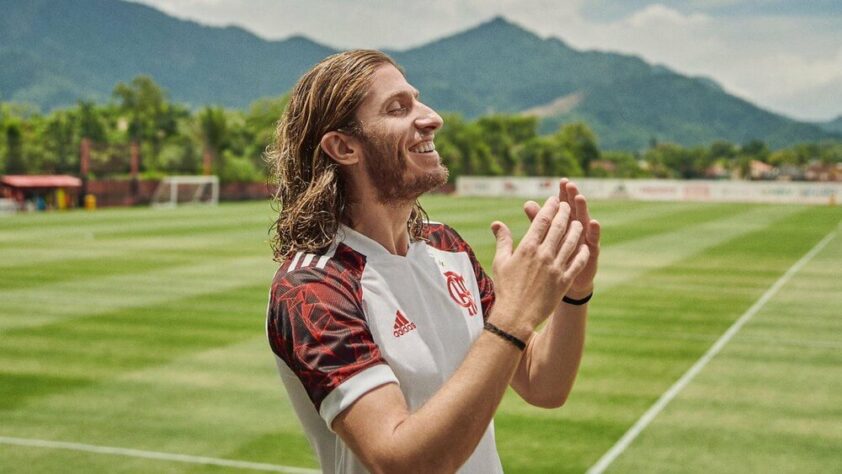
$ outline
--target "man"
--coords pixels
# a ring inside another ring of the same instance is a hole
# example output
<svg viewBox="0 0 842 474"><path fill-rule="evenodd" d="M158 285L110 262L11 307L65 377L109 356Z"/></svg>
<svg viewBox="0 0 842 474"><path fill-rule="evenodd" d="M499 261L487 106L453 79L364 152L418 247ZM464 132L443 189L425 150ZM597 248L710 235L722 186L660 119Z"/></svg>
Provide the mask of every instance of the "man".
<svg viewBox="0 0 842 474"><path fill-rule="evenodd" d="M279 181L277 196L281 209L275 228L274 255L281 265L272 284L266 328L289 397L325 472L502 472L495 444L492 417L509 384L531 405L554 408L563 404L572 386L582 353L588 299L592 295L599 241L599 224L589 218L586 202L571 183L561 180L559 196L549 198L543 206L528 201L524 211L533 222L515 251L510 230L501 222L491 223L497 242L493 283L458 233L443 224L429 223L417 199L422 193L444 184L448 175L433 145L435 133L442 125L441 117L424 104L392 60L381 52L356 50L330 56L304 75L294 89L269 154Z"/></svg>

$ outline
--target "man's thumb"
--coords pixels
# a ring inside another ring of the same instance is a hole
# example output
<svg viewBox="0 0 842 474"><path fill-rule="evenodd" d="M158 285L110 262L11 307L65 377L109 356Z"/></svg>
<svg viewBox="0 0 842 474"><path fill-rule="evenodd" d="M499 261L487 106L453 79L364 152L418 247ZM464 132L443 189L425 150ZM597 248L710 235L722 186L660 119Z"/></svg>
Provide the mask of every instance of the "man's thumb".
<svg viewBox="0 0 842 474"><path fill-rule="evenodd" d="M513 242L511 232L505 224L499 221L496 221L491 224L491 229L496 239L496 253L498 256L502 254L507 256L511 255Z"/></svg>

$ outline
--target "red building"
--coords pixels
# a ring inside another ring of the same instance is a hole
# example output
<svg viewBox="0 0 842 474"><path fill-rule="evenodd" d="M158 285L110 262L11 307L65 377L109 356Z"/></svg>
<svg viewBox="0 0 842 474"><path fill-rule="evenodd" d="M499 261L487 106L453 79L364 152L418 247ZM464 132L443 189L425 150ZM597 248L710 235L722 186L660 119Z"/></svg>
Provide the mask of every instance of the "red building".
<svg viewBox="0 0 842 474"><path fill-rule="evenodd" d="M0 197L13 200L17 206L18 210L33 209L42 210L52 208L64 209L72 206L77 200L82 184L81 179L68 175L8 175L0 177Z"/></svg>

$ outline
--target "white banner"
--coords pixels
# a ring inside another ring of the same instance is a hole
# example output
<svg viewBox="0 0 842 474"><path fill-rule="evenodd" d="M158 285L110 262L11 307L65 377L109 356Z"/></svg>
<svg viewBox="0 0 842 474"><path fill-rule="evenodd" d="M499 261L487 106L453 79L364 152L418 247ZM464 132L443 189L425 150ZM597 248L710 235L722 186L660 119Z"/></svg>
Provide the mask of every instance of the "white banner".
<svg viewBox="0 0 842 474"><path fill-rule="evenodd" d="M648 201L746 202L759 203L836 204L842 201L842 183L818 182L736 181L684 180L658 180L573 178L583 194L592 199L626 199ZM537 198L549 196L557 190L558 178L511 177L470 177L457 178L456 191L460 196L475 196L494 197L507 196L527 198Z"/></svg>

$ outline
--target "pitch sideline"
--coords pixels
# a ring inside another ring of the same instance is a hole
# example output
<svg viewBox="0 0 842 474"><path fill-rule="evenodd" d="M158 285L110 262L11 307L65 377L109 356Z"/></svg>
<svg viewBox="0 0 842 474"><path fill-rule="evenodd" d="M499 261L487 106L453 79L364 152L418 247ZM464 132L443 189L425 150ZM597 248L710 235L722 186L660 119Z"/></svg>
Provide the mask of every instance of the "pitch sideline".
<svg viewBox="0 0 842 474"><path fill-rule="evenodd" d="M601 458L587 470L587 474L602 474L654 419L689 383L721 350L746 323L773 297L779 292L781 288L837 235L837 231L833 230L827 235L795 263L742 315L723 334L704 355L673 384Z"/></svg>
<svg viewBox="0 0 842 474"><path fill-rule="evenodd" d="M33 439L0 436L0 444L42 448L58 449L141 458L168 461L219 466L260 471L277 472L288 474L318 474L322 471L311 469L253 462L198 456L114 447L67 442Z"/></svg>

